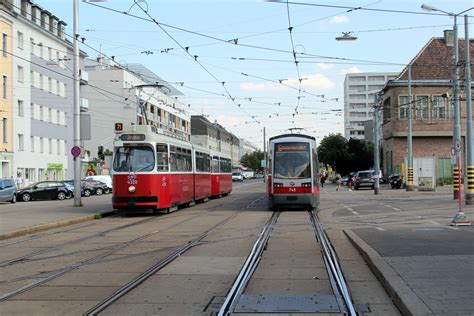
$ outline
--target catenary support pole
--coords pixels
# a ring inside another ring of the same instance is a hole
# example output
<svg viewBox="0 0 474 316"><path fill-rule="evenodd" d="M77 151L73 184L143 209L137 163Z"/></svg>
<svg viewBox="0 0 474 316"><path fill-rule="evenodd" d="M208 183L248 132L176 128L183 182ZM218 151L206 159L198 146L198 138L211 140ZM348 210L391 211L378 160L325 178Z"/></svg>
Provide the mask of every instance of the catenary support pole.
<svg viewBox="0 0 474 316"><path fill-rule="evenodd" d="M454 112L453 131L453 148L455 148L456 162L453 166L453 199L458 199L459 195L459 187L463 184L456 181L457 175L461 171L457 165L458 157L462 157L461 152L459 148L459 144L461 144L460 116L459 83L459 69L458 34L457 17L458 16L454 15L454 25L453 30L454 36L454 43L453 47L454 59L453 86L453 108ZM462 166L462 160L461 163Z"/></svg>
<svg viewBox="0 0 474 316"><path fill-rule="evenodd" d="M263 151L265 164L264 169L264 176L263 180L265 183L266 179L267 171L268 162L266 150L266 131L264 126L263 129Z"/></svg>
<svg viewBox="0 0 474 316"><path fill-rule="evenodd" d="M468 16L467 13L464 17L465 25L465 86L466 112L466 143L465 147L466 153L466 182L467 184L465 192L465 202L468 206L474 204L474 151L472 139L473 135L472 116L472 107L471 86L470 51L470 42L468 29L469 27Z"/></svg>
<svg viewBox="0 0 474 316"><path fill-rule="evenodd" d="M81 146L80 135L80 78L79 73L80 69L79 64L79 44L78 40L79 34L79 29L78 25L79 21L79 11L78 0L73 0L73 13L74 17L73 26L73 94L73 140L74 146ZM74 171L74 206L82 206L81 193L81 156L73 157Z"/></svg>
<svg viewBox="0 0 474 316"><path fill-rule="evenodd" d="M380 159L379 154L380 156L379 141L379 120L380 98L380 94L376 93L374 95L374 153L374 177L375 175L374 182L374 195L379 195L380 179Z"/></svg>
<svg viewBox="0 0 474 316"><path fill-rule="evenodd" d="M414 191L413 178L413 155L412 134L412 120L413 106L414 104L412 98L412 94L411 87L412 89L411 74L412 76L411 68L411 64L409 64L407 68L408 72L408 92L407 121L408 125L407 136L407 178L406 191Z"/></svg>

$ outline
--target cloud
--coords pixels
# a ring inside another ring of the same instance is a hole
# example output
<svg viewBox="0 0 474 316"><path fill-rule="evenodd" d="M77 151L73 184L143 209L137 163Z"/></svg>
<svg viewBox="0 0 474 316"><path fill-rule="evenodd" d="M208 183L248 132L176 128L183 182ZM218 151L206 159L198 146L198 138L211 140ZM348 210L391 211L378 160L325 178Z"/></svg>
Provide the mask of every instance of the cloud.
<svg viewBox="0 0 474 316"><path fill-rule="evenodd" d="M333 68L334 65L333 64L323 63L317 63L316 66L318 68L326 70L329 69Z"/></svg>
<svg viewBox="0 0 474 316"><path fill-rule="evenodd" d="M271 90L275 91L287 89L291 89L285 85L291 86L297 88L299 84L298 78L290 78L283 81L284 85L277 83L272 82L258 83L246 82L240 84L240 88L244 90L259 90L257 91L266 90ZM302 83L303 87L312 87L324 89L331 89L335 87L335 84L329 79L325 76L321 74L317 74L313 75L302 75L301 78L303 78Z"/></svg>
<svg viewBox="0 0 474 316"><path fill-rule="evenodd" d="M349 22L349 20L347 16L333 16L329 22L329 24L345 24Z"/></svg>
<svg viewBox="0 0 474 316"><path fill-rule="evenodd" d="M344 75L348 73L358 73L362 72L358 67L354 66L353 67L341 69L340 72L343 76Z"/></svg>

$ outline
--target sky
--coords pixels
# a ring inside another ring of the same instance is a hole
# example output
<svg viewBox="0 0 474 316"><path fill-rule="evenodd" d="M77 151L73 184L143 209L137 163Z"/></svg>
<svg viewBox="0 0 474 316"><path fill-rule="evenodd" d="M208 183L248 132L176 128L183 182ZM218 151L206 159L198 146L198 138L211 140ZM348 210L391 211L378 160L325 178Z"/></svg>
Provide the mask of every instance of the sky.
<svg viewBox="0 0 474 316"><path fill-rule="evenodd" d="M104 0L91 4L79 1L79 33L89 47L82 45L81 49L87 52L90 58L97 58L100 51L124 65L128 63L141 63L185 94L179 97L191 115L201 114L220 124L239 137L246 139L263 149L263 128L268 137L288 132L288 128L304 128L303 132L316 137L317 141L332 133L343 133L344 81L346 73L369 72L400 72L432 37L442 37L443 30L452 28L453 18L446 15L406 14L379 10L392 10L427 13L420 8L423 3L456 14L474 6L473 0L429 1L408 0L362 1L297 0L291 3L253 0L142 0L135 4L133 0ZM37 3L67 23L66 33L72 34L73 22L73 0L36 0ZM354 41L335 41L344 32L349 32L358 39ZM460 36L464 37L464 19L458 19ZM474 33L471 21L469 30L472 38ZM354 10L327 6L359 8ZM469 12L474 22L474 10Z"/></svg>

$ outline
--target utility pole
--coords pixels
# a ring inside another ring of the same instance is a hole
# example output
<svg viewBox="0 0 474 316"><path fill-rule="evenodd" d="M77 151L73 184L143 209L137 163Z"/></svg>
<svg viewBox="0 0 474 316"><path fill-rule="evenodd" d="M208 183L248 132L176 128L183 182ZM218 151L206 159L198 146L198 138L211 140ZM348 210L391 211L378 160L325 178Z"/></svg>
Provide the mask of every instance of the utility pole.
<svg viewBox="0 0 474 316"><path fill-rule="evenodd" d="M74 146L81 146L80 133L80 78L79 73L80 69L79 64L79 44L78 40L79 34L78 26L79 20L79 11L78 0L74 0L73 5L73 12L74 16L73 27L73 95L73 140ZM81 155L73 157L74 171L74 206L82 206L81 195Z"/></svg>
<svg viewBox="0 0 474 316"><path fill-rule="evenodd" d="M381 93L375 93L374 96L374 171L375 175L374 182L374 195L379 195L380 179L380 159L379 154L380 156L379 141L379 116Z"/></svg>
<svg viewBox="0 0 474 316"><path fill-rule="evenodd" d="M263 146L264 160L265 164L264 169L264 180L262 181L266 182L267 167L268 163L267 161L266 146L266 130L264 126L263 128Z"/></svg>
<svg viewBox="0 0 474 316"><path fill-rule="evenodd" d="M407 135L407 180L406 191L414 191L413 178L413 157L412 134L412 110L413 106L411 86L411 64L408 64L407 71L408 69L408 105L407 110L408 108L407 115L408 126Z"/></svg>
<svg viewBox="0 0 474 316"><path fill-rule="evenodd" d="M465 25L465 44L464 48L465 52L465 87L466 109L466 143L465 147L466 153L466 173L467 185L465 197L466 204L470 205L474 204L474 151L472 139L473 134L472 117L471 81L470 58L470 44L468 29L468 17L467 13L464 17Z"/></svg>
<svg viewBox="0 0 474 316"><path fill-rule="evenodd" d="M453 28L454 38L454 46L453 50L454 56L454 63L453 86L453 108L454 112L453 131L453 148L455 149L456 163L455 162L452 169L453 171L453 199L459 199L459 194L460 186L463 184L459 182L459 175L461 172L461 168L462 162L460 165L458 162L462 156L461 153L461 146L460 113L459 90L459 69L458 34L457 19L457 15L454 15L454 24Z"/></svg>

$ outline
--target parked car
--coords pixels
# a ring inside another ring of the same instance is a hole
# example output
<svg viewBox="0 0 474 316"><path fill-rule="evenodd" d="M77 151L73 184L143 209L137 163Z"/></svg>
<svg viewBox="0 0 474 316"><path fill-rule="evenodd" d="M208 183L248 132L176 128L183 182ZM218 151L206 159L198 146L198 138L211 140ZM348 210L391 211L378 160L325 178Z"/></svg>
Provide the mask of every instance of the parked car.
<svg viewBox="0 0 474 316"><path fill-rule="evenodd" d="M341 185L346 185L348 184L349 176L345 176L341 178Z"/></svg>
<svg viewBox="0 0 474 316"><path fill-rule="evenodd" d="M27 202L32 200L53 199L64 200L68 194L68 189L64 183L60 181L41 181L43 182L38 182L18 191L16 196L22 201Z"/></svg>
<svg viewBox="0 0 474 316"><path fill-rule="evenodd" d="M103 192L106 193L111 193L112 191L112 179L110 175L96 175L92 176L89 176L83 179L85 181L99 181L105 183L107 186L107 190Z"/></svg>
<svg viewBox="0 0 474 316"><path fill-rule="evenodd" d="M243 182L243 176L241 172L233 172L232 175L232 181L238 181Z"/></svg>
<svg viewBox="0 0 474 316"><path fill-rule="evenodd" d="M0 202L7 202L16 203L17 199L17 191L16 186L13 180L11 179L6 178L4 179L0 179Z"/></svg>
<svg viewBox="0 0 474 316"><path fill-rule="evenodd" d="M374 189L375 178L374 171L372 170L364 170L366 171L361 171L357 172L355 179L354 185L354 189L358 190L361 187L370 187Z"/></svg>
<svg viewBox="0 0 474 316"><path fill-rule="evenodd" d="M397 174L393 174L388 178L390 179L389 181L392 189L400 189L402 186L402 179L401 175Z"/></svg>
<svg viewBox="0 0 474 316"><path fill-rule="evenodd" d="M74 197L74 188L75 190L74 180L63 180L65 181L61 181L66 185L67 188L70 192L70 194L66 196L66 199L70 199L70 198ZM81 196L84 196L84 188L85 187L81 186Z"/></svg>
<svg viewBox="0 0 474 316"><path fill-rule="evenodd" d="M82 184L84 188L84 196L97 195L101 195L104 193L108 193L109 191L108 185L104 183L99 181L92 180L88 180L86 181L82 181Z"/></svg>

